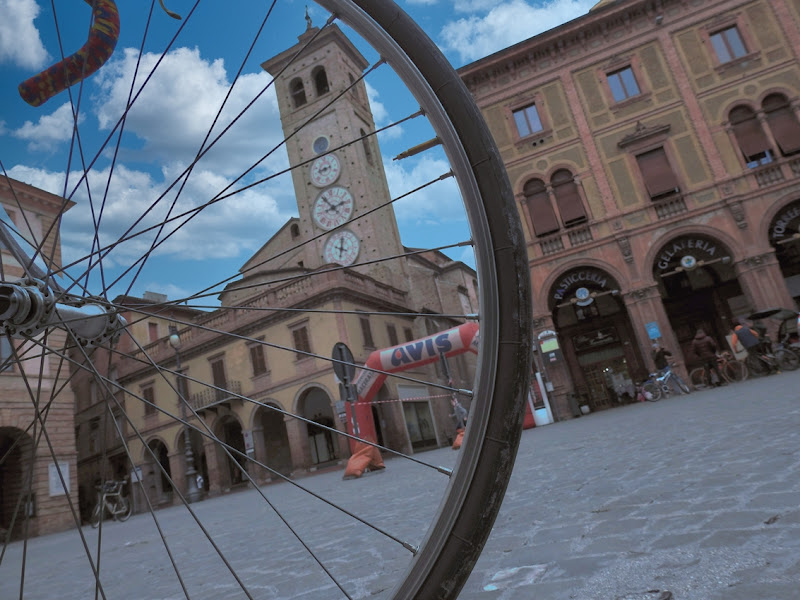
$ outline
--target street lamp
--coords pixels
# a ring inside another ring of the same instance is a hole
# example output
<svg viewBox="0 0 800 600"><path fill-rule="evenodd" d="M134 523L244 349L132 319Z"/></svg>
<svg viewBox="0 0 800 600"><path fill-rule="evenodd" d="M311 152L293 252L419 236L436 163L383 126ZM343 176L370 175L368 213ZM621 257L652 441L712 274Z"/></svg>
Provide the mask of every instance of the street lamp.
<svg viewBox="0 0 800 600"><path fill-rule="evenodd" d="M189 503L195 502L201 500L201 492L197 486L197 474L194 464L194 458L191 444L189 427L184 424L184 434L186 465L186 473L185 473L187 488L187 492L186 496ZM187 421L185 405L187 401L184 388L182 374L179 351L181 343L179 334L176 326L169 326L169 343L175 351L176 363L176 380L181 416L184 423Z"/></svg>

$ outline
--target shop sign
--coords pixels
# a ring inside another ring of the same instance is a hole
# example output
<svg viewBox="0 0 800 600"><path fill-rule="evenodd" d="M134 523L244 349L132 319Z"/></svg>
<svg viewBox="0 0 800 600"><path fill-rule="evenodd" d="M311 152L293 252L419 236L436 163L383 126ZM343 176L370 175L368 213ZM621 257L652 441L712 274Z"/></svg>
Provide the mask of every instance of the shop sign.
<svg viewBox="0 0 800 600"><path fill-rule="evenodd" d="M697 237L686 237L679 238L666 245L657 259L657 269L661 272L671 270L673 261L676 256L683 262L683 260L693 265L699 260L709 260L715 258L718 254L716 243L710 240Z"/></svg>
<svg viewBox="0 0 800 600"><path fill-rule="evenodd" d="M795 202L784 210L774 221L770 228L770 239L774 241L779 241L787 235L791 236L800 230L800 202Z"/></svg>
<svg viewBox="0 0 800 600"><path fill-rule="evenodd" d="M597 269L586 268L568 272L555 286L555 291L553 295L554 300L560 302L566 298L568 293L576 285L588 292L588 288L605 290L608 286L608 281L609 277L603 272Z"/></svg>

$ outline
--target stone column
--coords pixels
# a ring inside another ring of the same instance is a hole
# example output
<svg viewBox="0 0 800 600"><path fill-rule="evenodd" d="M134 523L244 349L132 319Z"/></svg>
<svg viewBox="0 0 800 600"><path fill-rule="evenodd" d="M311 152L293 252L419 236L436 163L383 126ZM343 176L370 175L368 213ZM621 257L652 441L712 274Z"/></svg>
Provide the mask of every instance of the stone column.
<svg viewBox="0 0 800 600"><path fill-rule="evenodd" d="M206 483L209 495L217 495L221 493L222 489L222 485L219 458L217 450L217 445L214 440L204 437L203 445L207 464L209 481Z"/></svg>
<svg viewBox="0 0 800 600"><path fill-rule="evenodd" d="M646 327L647 323L655 322L658 326L661 337L660 344L672 353L678 374L683 378L687 379L686 361L669 320L657 284L653 284L627 292L623 297L633 329L635 339L650 371L655 370L651 354L652 341L649 337ZM641 380L648 373L631 373L635 380Z"/></svg>
<svg viewBox="0 0 800 600"><path fill-rule="evenodd" d="M259 425L251 429L254 449L252 457L259 463L270 466L265 445L263 428ZM248 460L248 472L255 482L259 484L267 483L271 480L272 476L271 472Z"/></svg>
<svg viewBox="0 0 800 600"><path fill-rule="evenodd" d="M168 454L170 472L174 487L185 497L187 490L185 472L186 474L185 455L182 451L177 450ZM172 496L172 504L184 504L176 492Z"/></svg>
<svg viewBox="0 0 800 600"><path fill-rule="evenodd" d="M310 454L308 446L308 439L306 423L287 416L285 420L291 455L294 472L299 471L304 471L310 466Z"/></svg>
<svg viewBox="0 0 800 600"><path fill-rule="evenodd" d="M786 286L774 249L749 256L735 264L735 268L740 285L755 311L773 307L785 307L790 308L794 306L794 302Z"/></svg>
<svg viewBox="0 0 800 600"><path fill-rule="evenodd" d="M534 367L538 369L542 367L544 379L552 384L553 390L547 392L554 418L557 421L572 418L573 411L570 405L570 395L574 393L575 388L566 358L554 363L547 362L547 357L541 354L538 337L539 333L549 330L555 331L552 314L548 313L534 317L533 324L534 348L537 355L534 358ZM558 343L563 344L560 338Z"/></svg>

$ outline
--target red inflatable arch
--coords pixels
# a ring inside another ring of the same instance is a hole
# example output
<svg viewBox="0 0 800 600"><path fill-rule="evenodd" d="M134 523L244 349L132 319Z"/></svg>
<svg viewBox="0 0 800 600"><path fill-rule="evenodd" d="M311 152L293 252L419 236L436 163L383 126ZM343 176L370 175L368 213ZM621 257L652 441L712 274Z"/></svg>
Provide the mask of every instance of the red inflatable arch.
<svg viewBox="0 0 800 600"><path fill-rule="evenodd" d="M377 443L377 438L371 408L371 401L382 385L388 375L424 365L440 360L440 354L450 357L466 352L478 353L479 324L470 322L439 333L371 353L364 365L366 368L359 371L354 382L357 389L357 402L346 406L348 433L353 434L352 423L352 410L355 410L359 428L359 437ZM366 468L383 468L383 463L376 448L350 440L350 447L353 455L349 461L345 477L359 477Z"/></svg>

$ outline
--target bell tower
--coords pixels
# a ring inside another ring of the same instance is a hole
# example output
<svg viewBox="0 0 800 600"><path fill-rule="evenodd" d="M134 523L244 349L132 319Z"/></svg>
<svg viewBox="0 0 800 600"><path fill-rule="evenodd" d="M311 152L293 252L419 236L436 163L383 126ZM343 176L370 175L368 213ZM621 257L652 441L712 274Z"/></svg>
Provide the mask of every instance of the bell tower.
<svg viewBox="0 0 800 600"><path fill-rule="evenodd" d="M322 29L313 26L307 17L308 26L295 45L260 65L273 76L290 165L308 163L292 171L302 238L310 239L321 234L306 254L306 266L312 268L331 263L349 266L403 253L394 211L391 205L362 217L365 213L389 202L390 197L381 155L374 132L375 126L364 82L358 78L369 63L336 25L329 25ZM405 260L352 267L358 271L401 289L408 288Z"/></svg>

